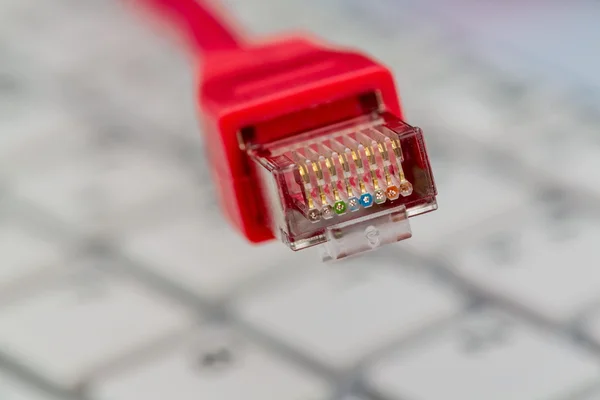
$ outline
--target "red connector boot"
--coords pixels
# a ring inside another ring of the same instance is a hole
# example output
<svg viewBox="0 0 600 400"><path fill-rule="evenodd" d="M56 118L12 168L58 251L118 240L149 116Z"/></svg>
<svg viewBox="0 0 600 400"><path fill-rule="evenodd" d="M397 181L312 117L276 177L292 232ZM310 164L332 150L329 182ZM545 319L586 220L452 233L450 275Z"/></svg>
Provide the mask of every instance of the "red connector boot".
<svg viewBox="0 0 600 400"><path fill-rule="evenodd" d="M393 77L387 68L358 53L328 48L305 39L291 39L242 47L233 41L223 41L226 45L205 55L202 61L199 102L206 135L206 142L216 188L223 210L233 225L252 242L263 242L277 237L295 251L322 243L325 259L337 259L411 237L408 218L436 209L436 191L421 130L404 123ZM174 4L178 0L159 0Z"/></svg>

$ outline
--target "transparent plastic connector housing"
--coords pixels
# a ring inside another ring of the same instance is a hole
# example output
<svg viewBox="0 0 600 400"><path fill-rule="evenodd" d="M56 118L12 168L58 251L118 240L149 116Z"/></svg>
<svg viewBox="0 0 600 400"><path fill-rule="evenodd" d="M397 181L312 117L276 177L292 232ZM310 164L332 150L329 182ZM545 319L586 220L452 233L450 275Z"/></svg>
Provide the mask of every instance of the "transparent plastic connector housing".
<svg viewBox="0 0 600 400"><path fill-rule="evenodd" d="M344 122L300 134L276 142L248 147L247 151L254 164L256 175L261 185L269 225L276 236L295 251L321 244L323 260L339 259L411 237L409 218L436 209L436 190L421 130L411 126L387 113L374 113Z"/></svg>

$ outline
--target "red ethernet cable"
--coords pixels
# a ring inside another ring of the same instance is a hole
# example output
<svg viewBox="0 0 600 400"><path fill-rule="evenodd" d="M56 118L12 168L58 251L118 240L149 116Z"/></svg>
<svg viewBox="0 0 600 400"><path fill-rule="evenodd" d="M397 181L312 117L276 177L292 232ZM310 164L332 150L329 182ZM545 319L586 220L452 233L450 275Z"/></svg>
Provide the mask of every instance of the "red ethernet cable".
<svg viewBox="0 0 600 400"><path fill-rule="evenodd" d="M248 43L228 29L201 0L144 0L163 16L178 26L199 51L201 57L199 102L205 133L205 141L215 186L224 212L232 224L251 242L258 243L278 238L295 251L321 244L324 260L337 259L377 248L412 236L407 218L437 209L436 190L421 130L404 122L393 76L386 67L357 52L334 48L306 38L280 38L266 42Z"/></svg>

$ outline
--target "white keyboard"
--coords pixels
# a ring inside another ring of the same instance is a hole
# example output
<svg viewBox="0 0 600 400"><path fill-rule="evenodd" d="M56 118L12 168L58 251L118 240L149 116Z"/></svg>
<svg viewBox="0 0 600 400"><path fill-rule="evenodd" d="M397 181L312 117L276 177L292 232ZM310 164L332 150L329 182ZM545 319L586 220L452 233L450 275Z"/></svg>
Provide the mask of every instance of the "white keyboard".
<svg viewBox="0 0 600 400"><path fill-rule="evenodd" d="M0 231L0 254L2 254L2 267L0 271L0 293L7 291L23 282L29 278L55 268L63 261L65 249L61 247L61 243L53 238L25 226L10 218L4 218Z"/></svg>
<svg viewBox="0 0 600 400"><path fill-rule="evenodd" d="M5 374L0 374L0 399L7 400L59 400L59 398L46 392L33 387L25 382L12 376Z"/></svg>
<svg viewBox="0 0 600 400"><path fill-rule="evenodd" d="M458 313L464 305L464 300L450 288L438 285L417 266L406 265L392 252L384 253L386 257L370 257L370 269L364 269L365 261L360 259L349 261L342 266L326 270L320 265L305 266L294 274L273 282L269 287L238 299L239 314L249 323L283 340L291 346L332 368L346 370L353 368L365 358L382 347L418 332Z"/></svg>
<svg viewBox="0 0 600 400"><path fill-rule="evenodd" d="M76 260L68 262L66 267L50 278L40 280L38 284L23 290L8 300L2 308L2 318L0 322L0 347L32 369L66 386L78 386L83 379L93 375L96 369L103 368L127 353L150 344L187 327L194 318L193 312L165 298L157 297L140 284L126 277L113 277L102 270L102 263L94 260Z"/></svg>
<svg viewBox="0 0 600 400"><path fill-rule="evenodd" d="M231 333L223 331L218 332L219 338L202 336L203 330L211 328L200 326L197 333L190 333L189 337L180 338L173 348L160 353L140 365L136 368L104 382L100 381L92 390L92 399L120 400L139 399L160 400L174 396L183 400L197 399L199 395L217 399L244 398L272 400L285 399L310 399L318 400L330 398L332 389L323 378L303 370L277 355L241 337L229 337Z"/></svg>
<svg viewBox="0 0 600 400"><path fill-rule="evenodd" d="M484 310L481 315L473 314L459 319L444 329L408 344L397 352L384 358L369 371L369 381L390 398L431 399L449 398L502 400L508 398L518 400L561 398L568 398L597 383L600 378L600 364L597 359L547 332L540 331L520 321L515 321L494 311Z"/></svg>
<svg viewBox="0 0 600 400"><path fill-rule="evenodd" d="M221 217L210 180L195 109L194 67L170 41L141 23L123 0L3 0L0 9L0 400L439 400L600 400L600 100L598 84L583 64L570 69L565 58L542 54L543 18L562 27L573 61L576 57L576 33L586 32L592 44L600 8L591 2L575 0L568 10L552 5L537 13L523 6L537 32L528 32L523 17L513 24L523 39L501 29L503 19L517 12L509 5L494 9L495 20L486 24L484 8L463 1L451 8L443 0L307 0L303 1L227 0L223 2L249 30L263 34L296 29L309 30L334 42L361 47L390 65L396 75L408 120L424 129L439 193L439 210L412 220L413 239L364 256L331 265L323 265L315 252L294 253L278 242L256 247L247 244ZM589 45L590 69L598 63ZM528 36L538 47L526 47Z"/></svg>

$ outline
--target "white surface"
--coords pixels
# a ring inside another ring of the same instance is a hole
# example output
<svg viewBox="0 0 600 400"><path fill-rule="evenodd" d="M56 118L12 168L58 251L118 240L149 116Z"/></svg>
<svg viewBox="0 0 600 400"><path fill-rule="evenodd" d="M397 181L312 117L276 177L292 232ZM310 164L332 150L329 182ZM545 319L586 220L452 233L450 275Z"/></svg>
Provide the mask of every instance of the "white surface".
<svg viewBox="0 0 600 400"><path fill-rule="evenodd" d="M475 229L482 223L517 208L525 200L525 193L521 188L495 176L486 171L482 166L474 162L469 163L464 160L447 162L434 160L433 169L441 172L434 177L439 194L437 198L439 208L434 212L412 220L411 225L413 237L404 244L427 254L440 248L451 246L458 238L456 234L461 231L466 232Z"/></svg>
<svg viewBox="0 0 600 400"><path fill-rule="evenodd" d="M451 83L443 83L437 86L433 86L428 92L427 108L437 123L441 125L443 129L454 134L469 136L478 140L489 141L505 135L513 129L515 121L511 120L508 116L502 113L502 109L498 110L493 103L489 101L489 89L484 86L487 82L478 82L472 77L462 77Z"/></svg>
<svg viewBox="0 0 600 400"><path fill-rule="evenodd" d="M42 392L34 388L29 386L25 383L17 380L10 376L0 373L0 399L5 400L60 400Z"/></svg>
<svg viewBox="0 0 600 400"><path fill-rule="evenodd" d="M237 338L228 347L213 347L218 352L224 350L229 352L230 361L212 368L201 365L202 356L212 348L206 345L202 336L197 336L188 341L183 341L175 348L165 354L158 355L149 361L121 374L112 380L102 383L92 390L92 398L96 400L129 400L133 399L160 400L175 398L179 400L213 399L308 400L327 400L331 390L322 380L301 370L297 367L260 347L241 338Z"/></svg>
<svg viewBox="0 0 600 400"><path fill-rule="evenodd" d="M600 308L596 306L593 312L586 316L585 322L582 324L585 330L592 338L596 343L600 344Z"/></svg>
<svg viewBox="0 0 600 400"><path fill-rule="evenodd" d="M167 334L184 327L191 321L191 312L183 309L149 291L137 283L121 278L109 276L80 262L32 292L23 293L9 303L0 306L0 348L14 358L20 360L41 374L65 386L75 385L81 378L131 350L149 344Z"/></svg>
<svg viewBox="0 0 600 400"><path fill-rule="evenodd" d="M286 267L286 262L293 253L286 247L272 243L258 247L248 244L241 238L232 236L228 227L216 225L210 220L214 215L191 214L195 216L191 218L186 212L183 216L175 216L162 224L147 226L129 235L121 243L126 252L149 267L155 272L183 287L190 291L214 298L225 295L235 286L272 268L282 269Z"/></svg>
<svg viewBox="0 0 600 400"><path fill-rule="evenodd" d="M435 400L443 398L469 400L529 400L533 399L544 400L561 399L592 385L600 379L600 365L596 359L548 333L535 329L518 321L509 320L505 322L491 312L485 315L468 317L436 335L430 335L421 341L391 355L373 367L369 374L370 379L374 386L392 398L427 400Z"/></svg>
<svg viewBox="0 0 600 400"><path fill-rule="evenodd" d="M197 347L170 335L159 341L154 340L188 325L197 311L142 288L143 272L130 279L92 274L82 278L59 272L53 280L47 264L63 267L61 261L77 249L40 242L39 232L53 232L52 221L59 221L61 230L87 244L85 233L106 233L139 269L152 270L158 288L170 280L173 298L201 297L215 302L218 308L207 308L230 323L230 302L253 327L310 359L341 369L363 360L362 369L373 371L374 350L397 344L399 352L386 361L380 388L402 395L381 400L467 399L472 393L485 400L561 400L563 385L584 386L592 352L584 353L575 341L553 339L552 330L570 330L569 318L590 312L583 334L598 341L598 228L590 227L568 240L554 237L563 226L579 225L569 214L564 221L542 221L534 207L522 214L512 212L540 190L540 175L558 190L570 183L565 208L580 210L574 201L584 188L591 204L599 204L596 143L600 120L582 121L580 100L591 95L598 57L584 63L580 54L595 57L594 42L573 40L573 31L583 32L598 19L593 9L581 16L581 29L574 29L574 16L586 1L577 1L561 14L562 2L544 2L545 13L528 12L508 29L502 14L477 12L486 7L471 1L451 2L431 0L414 3L458 18L424 18L400 0L225 1L249 32L277 32L300 28L380 57L394 71L408 122L423 127L439 189L439 210L411 221L414 237L403 244L346 263L323 266L309 252L293 253L277 242L256 249L244 242L219 213L203 155L195 99L196 64L175 48L164 33L152 34L120 1L40 0L0 0L0 278L10 283L0 289L0 358L3 352L59 386L82 385L103 400L173 399L200 398L210 400L266 400L271 393L279 400L328 400L328 389L288 350L283 361L274 355L271 341L236 352L241 363L215 372L191 368ZM490 302L499 296L536 316L556 320L556 329L535 330L515 322L507 349L465 359L452 345L453 335L440 330L462 308L466 291L456 294L466 279ZM464 21L477 25L463 37L487 50L515 75L501 76L457 53L468 48L452 25ZM522 67L536 51L522 51L532 44L548 54L538 66L547 71L567 62L587 74L558 73L559 81ZM554 87L587 75L591 86L569 98L558 95ZM115 133L126 139L102 150L93 140ZM495 43L499 37L518 39L514 52ZM28 281L39 287L12 285L43 270L50 273ZM513 81L524 88L524 97L509 98ZM341 372L342 390L353 386L355 376ZM508 162L491 158L491 149L515 157ZM402 247L410 247L416 265L408 267ZM458 279L445 279L451 264L457 266ZM436 275L427 261L434 254L439 261ZM565 33L564 40L538 42ZM189 297L176 292L176 286L187 289ZM187 152L177 161L172 150ZM452 390L441 391L453 376ZM18 219L34 208L26 223ZM596 386L599 377L587 375ZM521 10L528 6L512 1Z"/></svg>
<svg viewBox="0 0 600 400"><path fill-rule="evenodd" d="M394 340L404 337L454 314L461 306L460 297L419 273L418 268L410 266L402 267L401 260L393 261L377 257L373 258L365 257L336 264L326 269L321 266L311 267L307 265L303 271L256 293L251 297L241 299L237 307L244 319L326 364L342 369L351 367L372 352Z"/></svg>
<svg viewBox="0 0 600 400"><path fill-rule="evenodd" d="M156 154L140 149L133 149L124 147L109 152L95 153L87 157L84 155L40 172L36 176L16 182L16 192L19 197L33 203L42 203L44 209L62 220L79 229L92 229L105 226L122 225L140 215L147 215L145 207L156 201L178 196L189 197L196 183L189 172L177 166L156 158Z"/></svg>
<svg viewBox="0 0 600 400"><path fill-rule="evenodd" d="M2 256L0 263L0 292L10 284L16 284L22 279L36 274L36 273L59 267L64 255L62 246L51 238L40 236L39 234L15 223L7 220L4 224L0 225L0 253Z"/></svg>
<svg viewBox="0 0 600 400"><path fill-rule="evenodd" d="M600 197L600 152L600 130L597 126L584 124L573 126L573 120L570 125L564 124L556 126L549 126L542 132L527 138L522 149L518 153L529 165L539 169L548 177L567 184L571 188L581 188Z"/></svg>
<svg viewBox="0 0 600 400"><path fill-rule="evenodd" d="M579 85L597 93L600 86L597 73L600 58L595 52L591 51L593 44L598 42L600 36L596 23L600 15L600 8L595 1L576 1L568 3L557 1L545 2L543 6L535 2L523 4L515 1L507 2L475 2L467 0L449 3L443 0L403 1L379 0L388 5L387 10L394 8L400 9L415 6L420 7L423 15L436 18L431 23L444 25L452 35L454 41L466 42L479 56L512 73L532 77L559 86L572 87Z"/></svg>
<svg viewBox="0 0 600 400"><path fill-rule="evenodd" d="M546 228L542 225L526 224L532 217L531 212L524 217L520 214L506 215L507 220L512 220L510 228L474 238L456 260L456 269L463 277L489 292L502 296L511 301L519 303L550 319L557 321L565 321L600 299L600 275L597 270L600 263L600 252L598 252L598 238L600 234L600 228L591 220L574 229L573 236L557 237L552 228ZM498 261L486 246L493 245L493 240L509 240L511 242L503 244L511 247L505 250L507 259ZM559 228L556 221L553 228Z"/></svg>
<svg viewBox="0 0 600 400"><path fill-rule="evenodd" d="M582 398L582 400L600 400L600 390L594 390L589 396Z"/></svg>
<svg viewBox="0 0 600 400"><path fill-rule="evenodd" d="M52 104L51 100L46 100L32 106L26 102L32 99L22 100L22 107L12 107L14 100L7 96L5 109L0 103L0 176L5 175L21 179L30 177L56 165L80 156L89 137L91 129L75 117L67 114L65 110ZM2 94L0 90L0 102L2 101ZM24 111L23 107L32 108ZM21 83L16 82L17 89Z"/></svg>

